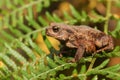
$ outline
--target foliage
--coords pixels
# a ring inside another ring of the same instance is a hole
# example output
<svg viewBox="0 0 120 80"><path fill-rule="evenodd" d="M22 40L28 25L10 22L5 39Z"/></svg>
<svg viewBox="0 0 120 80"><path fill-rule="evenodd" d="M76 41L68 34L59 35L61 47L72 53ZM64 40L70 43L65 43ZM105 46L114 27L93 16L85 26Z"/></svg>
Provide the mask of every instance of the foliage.
<svg viewBox="0 0 120 80"><path fill-rule="evenodd" d="M106 80L106 78L115 80L119 80L120 76L119 72L120 68L120 64L114 66L108 67L106 67L109 61L109 59L104 60L102 63L94 67L93 66L95 62L96 58L95 57L108 57L120 56L120 47L118 46L111 52L107 54L106 52L101 53L103 54L98 54L94 57L91 56L87 57L81 59L79 63L67 63L66 60L70 58L65 57L61 58L60 58L54 54L60 52L56 50L53 46L48 38L45 34L45 28L48 26L49 22L59 22L71 24L86 24L86 25L90 22L96 23L99 22L106 22L112 16L108 16L107 19L93 11L93 12L97 17L98 18L93 18L87 15L88 14L84 11L80 12L75 9L72 5L70 6L71 14L67 13L68 12L63 12L64 20L57 15L56 14L52 14L47 8L53 5L50 4L54 2L59 2L59 0L30 0L27 2L23 2L26 0L15 0L9 1L11 0L4 0L6 1L1 1L0 6L1 7L5 6L5 7L9 9L10 10L2 10L1 15L2 13L2 15L0 19L0 67L0 79L3 80L42 80L40 79L54 80L75 79L86 80L89 76L92 80L96 80L101 76L103 76L103 80ZM49 49L50 53L49 55L44 51L42 49L35 41L38 36L41 33L44 42L48 49ZM118 38L120 37L119 28L118 26L120 25L120 20L118 20L118 24L115 30L109 33L113 36L113 37ZM39 13L42 13L43 9L46 9L45 14L45 18ZM69 71L71 72L66 74L63 72L62 74L62 71ZM88 65L89 62L89 67Z"/></svg>
<svg viewBox="0 0 120 80"><path fill-rule="evenodd" d="M115 30L111 32L111 35L116 38L120 38L120 26L119 28L120 24L120 20L119 19L116 27Z"/></svg>

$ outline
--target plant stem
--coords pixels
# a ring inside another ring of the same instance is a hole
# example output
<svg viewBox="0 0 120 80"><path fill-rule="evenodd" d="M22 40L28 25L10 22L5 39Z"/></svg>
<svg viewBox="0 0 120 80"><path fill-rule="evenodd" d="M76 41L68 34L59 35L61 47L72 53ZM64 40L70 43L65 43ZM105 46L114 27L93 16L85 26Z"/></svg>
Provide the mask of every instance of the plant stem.
<svg viewBox="0 0 120 80"><path fill-rule="evenodd" d="M108 33L108 24L109 20L111 13L110 15L111 5L111 1L113 0L106 0L107 2L106 1L107 5L106 16L106 21L104 27L104 31L107 35Z"/></svg>
<svg viewBox="0 0 120 80"><path fill-rule="evenodd" d="M92 69L93 66L96 60L96 58L93 58L91 64L89 66L87 71L90 71L88 70Z"/></svg>

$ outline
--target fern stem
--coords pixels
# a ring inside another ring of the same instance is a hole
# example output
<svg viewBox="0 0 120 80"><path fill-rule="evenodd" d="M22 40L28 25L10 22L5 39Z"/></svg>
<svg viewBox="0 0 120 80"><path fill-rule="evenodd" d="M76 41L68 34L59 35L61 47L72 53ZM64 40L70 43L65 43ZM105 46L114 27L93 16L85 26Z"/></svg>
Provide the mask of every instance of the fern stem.
<svg viewBox="0 0 120 80"><path fill-rule="evenodd" d="M87 72L92 69L93 66L96 60L96 58L93 58L92 61L89 66Z"/></svg>
<svg viewBox="0 0 120 80"><path fill-rule="evenodd" d="M54 68L44 72L35 76L30 79L31 80L36 79L43 75L47 74L51 72L56 71L62 67L70 65L73 65L75 63L67 63L63 64Z"/></svg>
<svg viewBox="0 0 120 80"><path fill-rule="evenodd" d="M24 34L26 35L22 36L22 38L26 38L26 36L32 35L32 34L40 32L46 29L47 26L43 27L45 28L41 28L28 33L29 34Z"/></svg>
<svg viewBox="0 0 120 80"><path fill-rule="evenodd" d="M104 27L104 31L107 35L108 33L108 24L109 20L111 13L110 15L111 5L111 1L113 0L105 0L107 1L107 5L106 16L106 21Z"/></svg>

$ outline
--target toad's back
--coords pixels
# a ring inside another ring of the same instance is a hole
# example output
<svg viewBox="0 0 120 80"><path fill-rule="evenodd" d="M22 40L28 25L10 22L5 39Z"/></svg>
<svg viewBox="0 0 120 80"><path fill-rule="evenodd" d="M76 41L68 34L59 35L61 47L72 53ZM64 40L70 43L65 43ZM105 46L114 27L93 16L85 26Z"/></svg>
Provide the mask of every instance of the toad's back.
<svg viewBox="0 0 120 80"><path fill-rule="evenodd" d="M84 25L78 26L70 27L74 29L76 34L75 35L80 39L88 40L95 41L95 40L104 36L106 36L106 34L96 29L94 29L90 27Z"/></svg>

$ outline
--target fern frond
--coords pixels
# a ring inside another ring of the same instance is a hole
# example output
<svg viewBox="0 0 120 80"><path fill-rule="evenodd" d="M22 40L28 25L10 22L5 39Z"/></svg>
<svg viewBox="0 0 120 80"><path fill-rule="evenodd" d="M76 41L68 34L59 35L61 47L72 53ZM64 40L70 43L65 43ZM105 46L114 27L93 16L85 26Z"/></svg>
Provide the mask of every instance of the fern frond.
<svg viewBox="0 0 120 80"><path fill-rule="evenodd" d="M13 10L8 13L10 14L7 14L4 16L3 17L0 21L1 22L0 31L1 31L0 33L3 37L0 38L1 43L0 44L2 46L3 46L3 44L4 42L9 43L13 42L14 39L16 39L20 38L24 35L28 33L33 31L33 27L35 29L39 29L42 28L38 22L37 23L37 19L33 18L35 17L34 15L41 11L44 8L50 6L50 2L53 2L49 0L46 1L42 0L33 0L31 1L25 5L23 4L22 5L22 6L18 8L12 9ZM38 7L39 7L35 13L33 13L33 6ZM7 4L14 6L15 7L17 6L11 3L16 3L16 1L14 1ZM19 3L24 3L23 0L17 2L19 5ZM28 24L25 23L27 20ZM4 0L3 3L5 2ZM41 6L36 6L39 5ZM9 0L5 0L7 1ZM25 12L26 10L26 14ZM30 27L31 25L32 27ZM2 51L2 47L1 48Z"/></svg>
<svg viewBox="0 0 120 80"><path fill-rule="evenodd" d="M93 57L92 56L83 58L80 61L80 63L67 63L64 59L64 58L65 57L61 58L55 55L60 52L56 50L51 43L51 42L48 38L45 33L45 29L48 25L49 22L59 22L71 24L75 24L77 23L82 24L86 24L90 21L94 22L105 21L105 20L102 16L95 13L95 15L99 17L100 18L95 19L88 16L86 12L82 11L81 12L77 11L71 4L70 9L72 14L66 13L68 12L63 12L63 15L64 19L55 14L50 12L46 10L44 16L40 16L42 15L40 14L43 9L53 5L50 3L56 0L30 0L26 3L22 0L14 0L10 2L9 0L5 0L0 3L0 7L4 5L6 1L6 7L10 10L8 14L3 15L2 19L0 19L0 50L0 61L4 65L0 65L0 79L6 80L10 79L15 80L35 80L48 79L46 80L56 79L60 80L67 79L76 79L85 80L90 76L92 76L92 80L96 80L99 78L99 74L106 77L102 79L108 78L113 79L119 79L120 77L119 73L117 72L120 70L120 66L119 64L117 65L105 68L107 65L109 61L108 59L104 61L96 67L91 68L93 69L88 69L88 68L87 64L91 62ZM48 54L44 51L42 49L35 41L38 36L40 32L47 49L49 49L50 53ZM109 56L107 57L120 56L116 53L119 53L120 47L116 47L114 51L104 55L97 55L94 57L104 57ZM66 71L64 70L68 70L72 71L68 74L60 73L60 71ZM116 35L117 30L116 30L111 34ZM78 66L80 67L78 71ZM65 58L68 59L70 58Z"/></svg>
<svg viewBox="0 0 120 80"><path fill-rule="evenodd" d="M116 38L120 38L120 26L119 28L120 24L120 20L118 20L116 28L111 32L111 35Z"/></svg>

